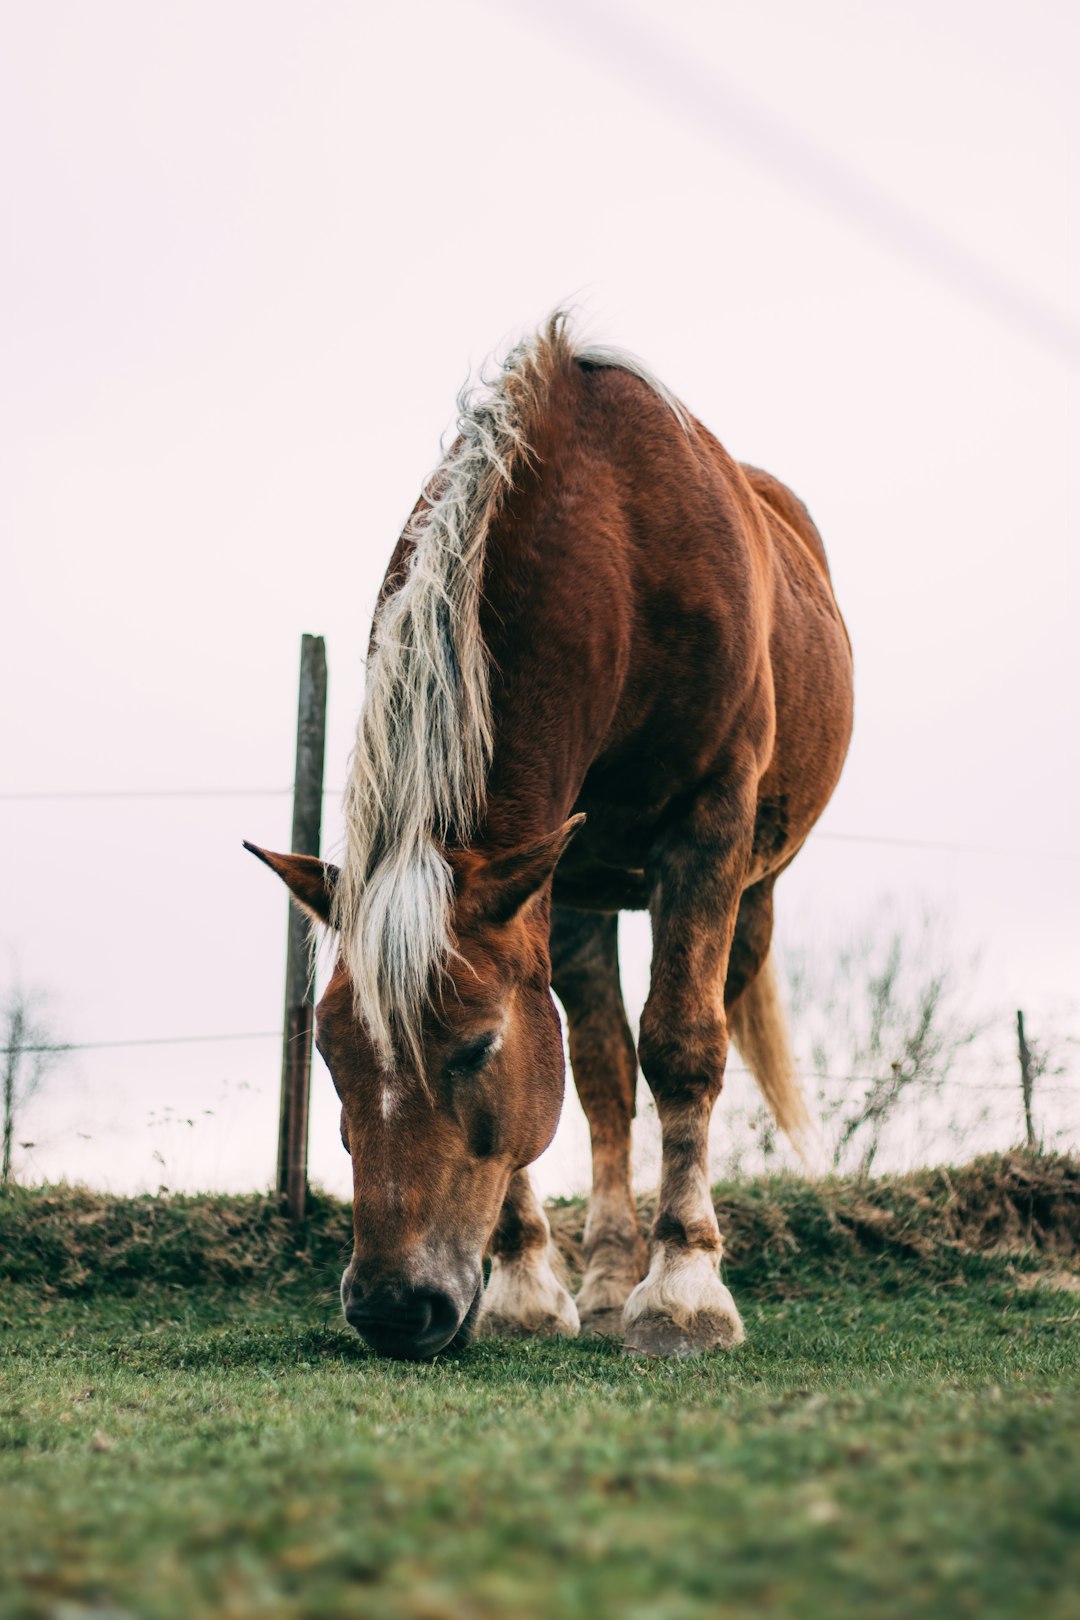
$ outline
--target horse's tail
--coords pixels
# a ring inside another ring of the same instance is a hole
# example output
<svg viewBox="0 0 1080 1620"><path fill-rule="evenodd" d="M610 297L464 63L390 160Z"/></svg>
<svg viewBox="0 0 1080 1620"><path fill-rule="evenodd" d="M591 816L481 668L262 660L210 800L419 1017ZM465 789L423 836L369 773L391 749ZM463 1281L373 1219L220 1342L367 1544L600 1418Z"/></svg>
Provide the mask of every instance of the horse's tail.
<svg viewBox="0 0 1080 1620"><path fill-rule="evenodd" d="M791 1142L805 1165L811 1168L818 1157L818 1134L810 1115L795 1069L771 953L766 958L756 975L727 1013L730 1034L760 1089L778 1125Z"/></svg>

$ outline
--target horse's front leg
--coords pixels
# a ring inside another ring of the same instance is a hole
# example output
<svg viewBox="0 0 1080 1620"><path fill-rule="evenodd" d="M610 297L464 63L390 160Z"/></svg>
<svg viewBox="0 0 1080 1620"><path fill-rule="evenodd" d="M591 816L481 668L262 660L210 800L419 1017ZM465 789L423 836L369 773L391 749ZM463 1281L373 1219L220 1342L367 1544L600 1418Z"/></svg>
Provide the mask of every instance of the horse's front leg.
<svg viewBox="0 0 1080 1620"><path fill-rule="evenodd" d="M577 1335L580 1319L572 1297L559 1276L559 1265L545 1212L534 1195L526 1170L520 1170L512 1177L490 1245L491 1270L483 1298L477 1333L479 1337Z"/></svg>
<svg viewBox="0 0 1080 1620"><path fill-rule="evenodd" d="M574 1081L591 1131L593 1181L584 1236L585 1271L577 1302L583 1332L619 1333L625 1301L646 1270L646 1255L632 1193L630 1168L631 1124L635 1109L637 1055L625 1011L619 979L617 915L574 912L557 906L552 913L551 950L554 988L566 1011Z"/></svg>
<svg viewBox="0 0 1080 1620"><path fill-rule="evenodd" d="M657 1211L651 1234L651 1259L648 1274L629 1297L622 1317L627 1350L683 1357L709 1350L734 1348L745 1334L731 1294L719 1278L721 1240L709 1188L707 1153L710 1115L722 1086L728 1043L723 994L738 907L752 848L753 794L728 787L700 794L678 826L668 831L654 858L652 910L654 949L650 990L642 1018L638 1049L642 1068L654 1097L662 1131L662 1171Z"/></svg>

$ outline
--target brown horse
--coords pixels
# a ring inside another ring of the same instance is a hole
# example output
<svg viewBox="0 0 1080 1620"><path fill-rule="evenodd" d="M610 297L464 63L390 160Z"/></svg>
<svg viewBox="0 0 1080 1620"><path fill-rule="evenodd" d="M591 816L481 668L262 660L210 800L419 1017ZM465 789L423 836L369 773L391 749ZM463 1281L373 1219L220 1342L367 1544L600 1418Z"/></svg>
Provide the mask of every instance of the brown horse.
<svg viewBox="0 0 1080 1620"><path fill-rule="evenodd" d="M481 1332L535 1333L619 1330L630 1350L680 1355L738 1344L743 1325L719 1273L721 1241L707 1183L707 1132L733 1034L783 1128L797 1138L808 1122L791 1066L769 958L774 886L833 792L852 728L851 656L818 532L802 504L770 475L734 463L715 439L628 355L576 345L562 315L512 351L483 389L462 397L458 436L417 505L390 561L373 625L366 696L350 768L343 866L257 850L314 918L337 931L336 969L317 1010L317 1040L342 1102L342 1136L354 1165L354 1252L341 1283L345 1316L378 1351L423 1358ZM587 1267L576 1305L557 1276L547 1223L525 1171L553 1138L565 1082L563 1046L552 986L566 1009L573 1072L592 1135L594 1180L585 1241ZM662 1123L662 1180L648 1259L631 1197L629 1147L638 1059ZM648 907L654 931L651 983L636 1054L618 986L617 912Z"/></svg>

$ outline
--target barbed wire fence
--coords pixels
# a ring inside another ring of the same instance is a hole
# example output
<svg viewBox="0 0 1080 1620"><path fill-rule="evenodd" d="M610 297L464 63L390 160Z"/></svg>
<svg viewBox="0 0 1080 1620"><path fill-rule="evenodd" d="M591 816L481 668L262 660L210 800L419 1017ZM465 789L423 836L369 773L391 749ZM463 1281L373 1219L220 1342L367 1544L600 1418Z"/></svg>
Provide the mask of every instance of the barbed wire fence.
<svg viewBox="0 0 1080 1620"><path fill-rule="evenodd" d="M284 1040L282 1027L257 1029L117 1034L110 1038L63 1041L32 1041L0 1046L0 1057L107 1053L172 1048L227 1046ZM0 805L51 802L64 804L91 801L218 801L290 797L291 787L262 787L180 788L56 789L0 791ZM961 1105L974 1109L988 1097L1013 1100L1018 1119L1022 1113L1028 1124L1027 1137L1032 1138L1030 1122L1033 1088L1039 1104L1077 1096L1074 1084L1043 1074L1032 1081L1030 1057L1026 1067L1021 1049L1017 1080L949 1076L934 1083L934 1094L949 1093ZM988 860L1036 860L1052 864L1075 865L1080 857L1070 850L1015 848L1000 845L825 829L812 835L812 842L902 848L915 852L961 854ZM800 1064L800 1078L817 1089L819 1097L840 1095L837 1088L871 1087L882 1083L881 1072L844 1072ZM730 1076L748 1077L751 1072L735 1060L726 1069ZM754 1131L753 1109L747 1106L741 1124ZM338 799L339 793L333 788L323 790L323 799ZM75 1131L75 1136L89 1140L89 1132Z"/></svg>

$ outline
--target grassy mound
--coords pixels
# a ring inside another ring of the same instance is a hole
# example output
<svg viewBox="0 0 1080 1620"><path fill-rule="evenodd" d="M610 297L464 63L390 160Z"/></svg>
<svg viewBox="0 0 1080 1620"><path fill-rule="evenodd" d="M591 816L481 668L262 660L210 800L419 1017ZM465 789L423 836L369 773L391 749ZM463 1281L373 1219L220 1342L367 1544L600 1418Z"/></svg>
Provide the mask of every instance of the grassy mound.
<svg viewBox="0 0 1080 1620"><path fill-rule="evenodd" d="M1080 1255L1080 1160L1016 1153L983 1158L959 1169L936 1169L871 1181L834 1179L814 1183L784 1176L716 1188L716 1207L725 1241L725 1271L743 1295L791 1295L823 1279L872 1268L881 1279L947 1276L1005 1254L1022 1265ZM316 1191L302 1227L291 1227L269 1195L171 1195L117 1198L79 1187L14 1188L0 1199L0 1280L43 1285L58 1295L88 1298L101 1293L133 1293L146 1287L230 1289L249 1288L275 1292L335 1287L351 1245L351 1215L346 1204ZM572 1274L581 1272L584 1204L579 1200L559 1204L550 1211L557 1243ZM651 1198L640 1204L643 1226L651 1216Z"/></svg>
<svg viewBox="0 0 1080 1620"><path fill-rule="evenodd" d="M340 1319L333 1291L350 1230L346 1206L319 1196L303 1229L292 1231L266 1197L108 1199L79 1188L20 1190L0 1200L0 1609L3 1620L603 1620L1023 1620L1073 1620L1080 1578L1080 1499L1074 1437L1080 1427L1080 1311L1061 1281L1076 1263L1080 1164L1015 1155L873 1183L764 1180L716 1191L748 1340L737 1352L683 1363L622 1356L616 1340L490 1341L421 1365L381 1362ZM551 1212L570 1265L580 1261L582 1208L572 1203Z"/></svg>
<svg viewBox="0 0 1080 1620"><path fill-rule="evenodd" d="M1080 1256L1080 1159L1017 1152L985 1157L959 1168L937 1168L873 1180L832 1178L816 1182L781 1176L715 1187L714 1200L724 1244L726 1276L742 1295L789 1294L854 1270L862 1274L870 1261L882 1280L899 1271L930 1278L980 1268L980 1262L1006 1255L1025 1266L1054 1256L1068 1261ZM558 1244L572 1272L582 1267L583 1207L579 1203L551 1211ZM644 1228L652 1215L654 1196L639 1201Z"/></svg>

